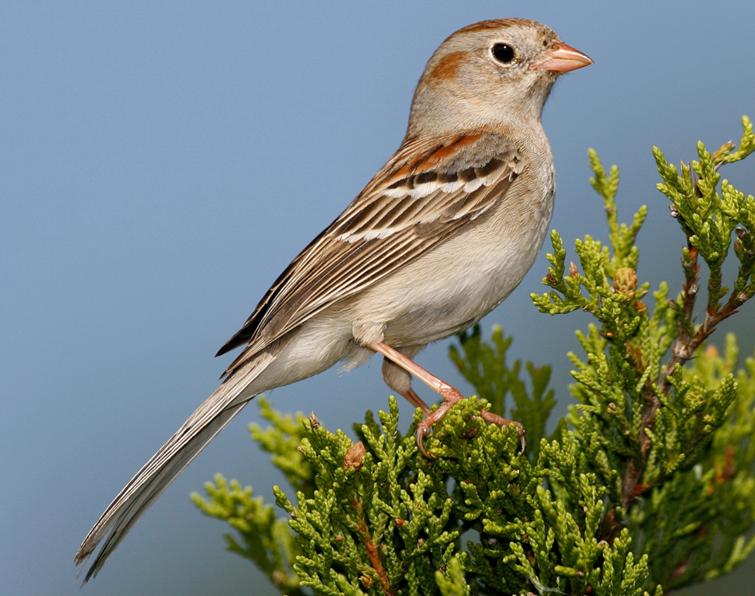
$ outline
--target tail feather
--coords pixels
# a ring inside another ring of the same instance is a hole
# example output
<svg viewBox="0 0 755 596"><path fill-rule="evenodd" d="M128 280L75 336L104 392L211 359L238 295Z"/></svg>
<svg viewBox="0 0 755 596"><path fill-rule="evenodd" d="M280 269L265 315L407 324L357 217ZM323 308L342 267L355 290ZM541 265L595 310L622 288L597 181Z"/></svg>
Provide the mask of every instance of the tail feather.
<svg viewBox="0 0 755 596"><path fill-rule="evenodd" d="M129 481L106 509L84 539L73 561L78 565L92 554L100 541L105 537L105 543L85 575L85 582L96 575L132 526L152 502L235 416L250 400L239 397L249 385L271 363L275 356L263 353L223 383L199 406L183 424Z"/></svg>

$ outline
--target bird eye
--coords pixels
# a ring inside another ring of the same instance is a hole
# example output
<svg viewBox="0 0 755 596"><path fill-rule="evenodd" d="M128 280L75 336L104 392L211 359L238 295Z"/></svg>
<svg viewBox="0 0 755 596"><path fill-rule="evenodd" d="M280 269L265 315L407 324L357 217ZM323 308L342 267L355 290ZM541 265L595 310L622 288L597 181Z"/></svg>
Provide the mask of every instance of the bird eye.
<svg viewBox="0 0 755 596"><path fill-rule="evenodd" d="M509 45L505 43L496 43L491 47L491 52L494 58L499 62L505 64L510 64L514 60L515 56L515 52L513 48Z"/></svg>

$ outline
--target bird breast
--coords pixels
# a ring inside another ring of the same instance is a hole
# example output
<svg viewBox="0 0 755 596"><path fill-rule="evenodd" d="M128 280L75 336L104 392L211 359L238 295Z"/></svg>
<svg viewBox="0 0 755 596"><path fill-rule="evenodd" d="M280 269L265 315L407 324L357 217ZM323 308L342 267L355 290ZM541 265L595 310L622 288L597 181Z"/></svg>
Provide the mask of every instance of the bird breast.
<svg viewBox="0 0 755 596"><path fill-rule="evenodd" d="M492 209L457 235L371 288L354 305L354 320L380 324L384 330L384 341L396 347L422 345L453 334L476 322L501 302L520 282L533 263L540 249L551 218L555 188L555 176L547 143L538 160L532 160Z"/></svg>

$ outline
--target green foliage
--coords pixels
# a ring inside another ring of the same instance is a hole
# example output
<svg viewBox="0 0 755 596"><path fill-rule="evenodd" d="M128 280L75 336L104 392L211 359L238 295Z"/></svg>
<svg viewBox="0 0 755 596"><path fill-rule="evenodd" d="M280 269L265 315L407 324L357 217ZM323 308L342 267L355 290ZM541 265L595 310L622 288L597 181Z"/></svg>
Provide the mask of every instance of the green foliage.
<svg viewBox="0 0 755 596"><path fill-rule="evenodd" d="M233 479L230 483L220 474L216 474L214 482L205 483L205 489L209 499L205 500L196 493L192 494L192 500L206 515L226 521L235 532L225 536L228 550L250 560L264 572L277 587L289 594L303 593L298 590L299 580L291 571L293 562L298 551L294 543L294 536L290 533L286 520L277 518L273 507L264 503L261 497L252 497L252 487L242 488L238 482Z"/></svg>
<svg viewBox="0 0 755 596"><path fill-rule="evenodd" d="M526 430L527 436L526 453L531 460L537 455L540 445L540 439L546 436L546 423L556 403L554 390L548 388L552 369L546 365L539 367L530 362L524 363L531 387L528 391L526 382L521 378L522 362L518 359L509 366L507 360L507 354L513 339L504 337L502 328L497 325L493 327L489 343L482 340L479 324L469 330L459 335L460 346L451 345L449 352L451 360L467 381L474 386L478 396L488 401L491 405L491 411L501 415L508 415L511 419L519 421ZM513 406L507 414L504 406L508 395L512 396Z"/></svg>
<svg viewBox="0 0 755 596"><path fill-rule="evenodd" d="M730 141L711 154L700 141L697 145L698 159L690 164L682 163L679 171L674 165L667 162L662 151L655 146L653 153L662 181L656 187L670 199L672 212L678 219L688 238L688 246L684 252L685 271L691 267L697 254L706 262L709 272L707 313L715 313L719 311L721 300L729 290L721 286L722 278L721 268L728 254L733 233L736 229L735 253L739 263L739 270L729 299L724 308L735 309L755 294L755 283L753 279L753 268L755 264L755 199L752 195L746 196L725 180L719 187L720 177L718 171L721 166L744 159L755 150L755 137L750 119L743 116L743 132L738 149Z"/></svg>
<svg viewBox="0 0 755 596"><path fill-rule="evenodd" d="M594 150L588 154L593 171L592 186L601 197L608 224L607 244L588 236L575 242L576 262L567 264L565 243L554 230L545 283L550 291L531 297L538 310L552 315L582 310L594 321L577 335L583 354L571 354L574 403L549 436L548 418L555 404L548 367L508 360L511 342L497 326L487 342L477 327L459 336L459 345L451 347L451 359L478 393L453 407L426 441L432 460L418 454L413 432L422 412L405 435L400 432L396 399L376 419L369 411L354 440L342 431L330 432L313 417L280 415L259 399L268 428L252 427L252 434L284 474L293 492L273 488L282 516L247 489L220 476L206 486L207 497L191 497L203 512L229 523L228 549L250 560L287 594L543 594L654 595L727 573L755 550L755 358L747 358L739 370L736 338L729 334L722 351L704 343L721 321L735 313L753 293L755 200L720 179L719 168L755 152L755 137L747 118L738 148L729 143L711 154L699 143L697 161L676 168L655 148L661 190L687 239L682 249L682 290L672 299L666 282L654 289L638 280L639 252L636 241L647 212L641 207L628 226L619 222L616 200L619 178L616 166L606 172ZM516 430L487 423L479 413L486 408L521 421L528 432L527 451L522 455ZM723 286L723 266L732 246L738 269L730 290ZM699 287L707 288L701 323L696 321Z"/></svg>
<svg viewBox="0 0 755 596"><path fill-rule="evenodd" d="M194 492L191 496L192 501L204 514L225 521L234 532L225 535L226 546L229 551L248 559L267 575L273 584L287 594L304 594L299 588L299 580L292 570L295 559L299 552L294 537L289 530L287 520L277 517L273 506L266 504L261 497L253 497L252 487L242 488L236 479L229 482L220 474L216 474L214 481L205 483L206 499ZM255 424L250 427L252 437L273 456L273 462L284 474L291 485L300 490L311 490L312 472L297 448L305 435L304 417L300 414L289 416L275 412L264 397L259 397L258 404L263 417L272 425L264 430Z"/></svg>
<svg viewBox="0 0 755 596"><path fill-rule="evenodd" d="M755 358L747 359L743 368L732 378L737 359L737 346L732 334L726 337L726 348L722 357L714 346L709 346L683 373L687 383L700 386L699 391L715 391L732 380L735 386L734 402L725 415L725 420L705 446L689 456L685 465L667 481L648 491L648 496L630 511L628 526L644 552L660 553L650 560L654 575L667 589L717 577L730 571L755 549L755 538L751 531L755 514L755 366ZM655 434L660 437L660 428Z"/></svg>

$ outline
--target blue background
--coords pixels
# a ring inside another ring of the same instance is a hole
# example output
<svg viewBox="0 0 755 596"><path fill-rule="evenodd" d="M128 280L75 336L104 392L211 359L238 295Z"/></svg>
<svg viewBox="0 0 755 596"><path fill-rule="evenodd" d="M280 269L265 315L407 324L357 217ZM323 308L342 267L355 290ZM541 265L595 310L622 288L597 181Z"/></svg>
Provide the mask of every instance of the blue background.
<svg viewBox="0 0 755 596"><path fill-rule="evenodd" d="M588 184L587 147L597 147L605 161L622 165L621 209L625 220L642 202L650 204L650 218L641 237L641 276L655 282L670 274L677 289L680 234L655 186L650 146L658 143L672 159L690 158L698 137L713 146L739 135L739 115L755 115L752 33L755 5L751 2L682 3L512 2L12 2L0 4L0 391L2 410L0 421L0 591L9 594L228 594L273 593L253 567L223 550L222 524L199 515L187 498L218 470L252 484L265 496L280 477L248 438L245 423L259 419L254 406L241 415L161 498L131 533L99 577L80 593L71 560L80 540L117 489L213 388L226 361L211 355L234 332L281 269L353 197L401 141L413 86L436 45L455 28L487 17L526 16L548 23L568 42L592 55L596 64L560 80L545 111L545 126L554 147L559 189L553 225L569 240L586 233L605 237L600 207ZM546 269L542 255L518 291L485 320L486 327L498 321L515 337L514 355L554 364L554 381L562 408L569 402L567 349L578 349L572 331L586 322L578 315L552 318L537 314L528 299ZM376 361L343 377L333 371L271 394L275 407L315 413L329 426L349 427L366 409L384 407L387 393ZM457 383L442 342L423 353L420 362ZM733 322L747 353L753 352L753 304ZM755 189L755 168L750 164L728 169L725 174L750 193ZM745 568L730 582L753 575Z"/></svg>

